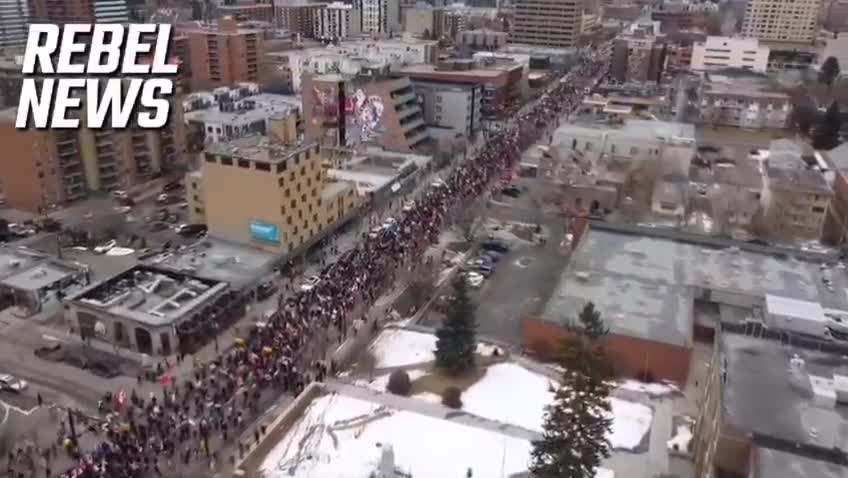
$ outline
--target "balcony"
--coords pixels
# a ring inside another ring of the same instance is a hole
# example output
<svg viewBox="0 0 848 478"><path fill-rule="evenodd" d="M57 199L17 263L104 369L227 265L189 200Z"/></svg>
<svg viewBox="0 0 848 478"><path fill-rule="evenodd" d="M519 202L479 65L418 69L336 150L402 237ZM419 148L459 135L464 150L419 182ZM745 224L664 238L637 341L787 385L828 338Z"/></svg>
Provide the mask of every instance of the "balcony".
<svg viewBox="0 0 848 478"><path fill-rule="evenodd" d="M393 97L396 105L401 105L412 102L417 101L417 96L413 93L408 93L404 94L401 94Z"/></svg>
<svg viewBox="0 0 848 478"><path fill-rule="evenodd" d="M418 128L423 127L425 123L422 117L417 117L405 122L403 121L400 122L402 127L408 132L413 131Z"/></svg>
<svg viewBox="0 0 848 478"><path fill-rule="evenodd" d="M398 116L401 121L407 117L411 116L417 113L420 113L420 109L412 107L405 107L397 109Z"/></svg>

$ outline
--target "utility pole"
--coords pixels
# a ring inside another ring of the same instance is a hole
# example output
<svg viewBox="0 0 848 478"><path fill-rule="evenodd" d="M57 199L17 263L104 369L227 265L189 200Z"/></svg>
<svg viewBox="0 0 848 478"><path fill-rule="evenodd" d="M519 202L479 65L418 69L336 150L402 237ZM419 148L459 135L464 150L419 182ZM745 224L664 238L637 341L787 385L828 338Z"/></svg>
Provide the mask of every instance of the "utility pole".
<svg viewBox="0 0 848 478"><path fill-rule="evenodd" d="M67 409L69 427L70 433L70 440L72 445L75 450L78 444L77 436L74 419L73 412L71 408Z"/></svg>

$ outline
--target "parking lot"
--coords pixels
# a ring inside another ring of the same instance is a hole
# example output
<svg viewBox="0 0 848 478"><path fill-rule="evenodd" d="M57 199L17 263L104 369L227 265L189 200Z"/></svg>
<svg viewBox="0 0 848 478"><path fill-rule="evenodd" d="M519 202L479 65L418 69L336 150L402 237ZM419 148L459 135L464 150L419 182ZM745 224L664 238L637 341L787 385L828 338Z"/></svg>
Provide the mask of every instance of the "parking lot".
<svg viewBox="0 0 848 478"><path fill-rule="evenodd" d="M520 346L523 319L539 314L550 297L568 260L567 251L561 245L566 233L563 219L556 214L559 210L548 188L536 178L516 178L512 184L521 192L513 196L496 193L481 212L480 226L476 231L478 252L469 256L470 261L480 257L479 246L481 242L491 239L507 245L509 250L490 266L491 272L478 287L472 287L472 295L477 305L478 332L487 337ZM437 326L442 316L435 312L424 314L421 321L422 325ZM439 294L450 297L451 293L448 288Z"/></svg>

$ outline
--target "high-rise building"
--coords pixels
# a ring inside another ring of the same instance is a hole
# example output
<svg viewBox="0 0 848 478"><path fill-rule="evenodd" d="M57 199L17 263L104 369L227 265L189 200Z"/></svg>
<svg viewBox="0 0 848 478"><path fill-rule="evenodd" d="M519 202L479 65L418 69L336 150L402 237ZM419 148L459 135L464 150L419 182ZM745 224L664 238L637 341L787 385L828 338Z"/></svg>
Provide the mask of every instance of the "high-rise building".
<svg viewBox="0 0 848 478"><path fill-rule="evenodd" d="M94 0L94 15L97 23L128 23L130 20L130 13L127 4L125 0Z"/></svg>
<svg viewBox="0 0 848 478"><path fill-rule="evenodd" d="M190 76L189 80L192 89L207 89L219 86L227 86L239 82L250 82L254 83L259 81L259 59L262 55L263 39L260 30L240 28L233 18L224 18L219 20L217 26L196 26L180 30L180 36L186 36L188 58L181 61L190 65Z"/></svg>
<svg viewBox="0 0 848 478"><path fill-rule="evenodd" d="M275 5L275 13L277 21L279 27L308 38L314 37L314 32L316 21L320 11L325 7L325 4L319 3L311 3L306 0L291 0L284 2L280 2Z"/></svg>
<svg viewBox="0 0 848 478"><path fill-rule="evenodd" d="M516 0L514 4L514 18L510 34L510 42L517 43L556 47L573 47L577 45L577 41L582 29L584 8L584 0Z"/></svg>
<svg viewBox="0 0 848 478"><path fill-rule="evenodd" d="M32 21L42 23L53 23L61 25L68 23L93 23L95 20L95 15L94 0L31 0L29 5Z"/></svg>
<svg viewBox="0 0 848 478"><path fill-rule="evenodd" d="M754 37L761 40L791 43L802 43L811 44L816 38L818 33L817 24L819 12L822 7L822 0L750 0L746 6L742 28L742 35L749 37Z"/></svg>
<svg viewBox="0 0 848 478"><path fill-rule="evenodd" d="M335 2L326 5L323 9L317 10L314 22L314 37L327 40L334 40L346 38L360 33L360 18L361 12L353 6L339 2Z"/></svg>
<svg viewBox="0 0 848 478"><path fill-rule="evenodd" d="M386 33L398 31L400 29L399 20L399 0L354 0L353 5L360 13L360 31L363 33Z"/></svg>
<svg viewBox="0 0 848 478"><path fill-rule="evenodd" d="M29 5L27 0L0 0L0 49L18 48L22 47L26 44L28 24L30 17Z"/></svg>

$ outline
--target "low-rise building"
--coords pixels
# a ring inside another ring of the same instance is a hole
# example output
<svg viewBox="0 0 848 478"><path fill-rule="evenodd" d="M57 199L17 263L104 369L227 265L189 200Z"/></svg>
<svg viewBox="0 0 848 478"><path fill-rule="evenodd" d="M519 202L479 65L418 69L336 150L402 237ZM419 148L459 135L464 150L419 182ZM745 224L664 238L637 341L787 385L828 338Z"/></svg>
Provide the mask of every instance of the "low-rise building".
<svg viewBox="0 0 848 478"><path fill-rule="evenodd" d="M184 97L184 117L191 136L204 144L229 141L237 138L256 134L274 136L283 144L297 143L300 135L300 105L297 99L289 96L264 93L259 93L254 84L247 87L230 88L222 87L210 92L197 92Z"/></svg>
<svg viewBox="0 0 848 478"><path fill-rule="evenodd" d="M329 163L327 174L328 179L352 184L360 197L367 198L369 203L378 206L395 197L406 194L412 191L432 160L432 156L393 152L373 147L367 147L356 150L342 149L325 150L325 163Z"/></svg>
<svg viewBox="0 0 848 478"><path fill-rule="evenodd" d="M765 77L715 73L710 75L701 85L699 91L701 120L706 124L758 129L784 129L791 110L791 98L771 80Z"/></svg>
<svg viewBox="0 0 848 478"><path fill-rule="evenodd" d="M251 246L279 255L289 255L305 249L357 213L362 201L350 183L328 179L322 163L321 147L315 142L292 146L276 144L264 136L251 136L224 143L215 143L207 147L199 173L202 186L187 189L187 195L200 190L199 198L210 237Z"/></svg>
<svg viewBox="0 0 848 478"><path fill-rule="evenodd" d="M692 124L628 118L623 120L609 121L599 121L589 120L561 126L554 132L551 144L553 146L583 153L593 152L636 159L647 158L660 158L666 146L679 144L684 145L694 152L695 142L695 128Z"/></svg>
<svg viewBox="0 0 848 478"><path fill-rule="evenodd" d="M459 134L467 138L472 138L480 130L482 122L482 87L478 85L459 85L446 83L422 81L415 81L415 91L421 100L421 104L426 124L450 129L454 133Z"/></svg>
<svg viewBox="0 0 848 478"><path fill-rule="evenodd" d="M611 69L611 77L620 82L636 81L645 82L658 82L661 78L665 61L665 44L659 36L639 33L618 36L614 42Z"/></svg>
<svg viewBox="0 0 848 478"><path fill-rule="evenodd" d="M481 65L474 61L457 61L443 62L437 65L422 64L409 66L399 70L398 74L409 77L415 85L416 81L434 82L462 85L477 85L482 87L482 113L484 118L502 118L512 106L516 105L522 96L522 87L524 76L524 67L520 64L513 62L496 62L490 65Z"/></svg>
<svg viewBox="0 0 848 478"><path fill-rule="evenodd" d="M484 29L478 29L476 30L467 30L460 32L457 36L456 42L458 46L466 47L472 50L496 50L507 44L508 33L506 32Z"/></svg>
<svg viewBox="0 0 848 478"><path fill-rule="evenodd" d="M784 139L771 142L765 161L766 185L763 196L765 211L765 222L769 235L780 239L791 240L817 240L821 238L826 217L833 192L824 172L828 167L822 156L807 145L796 141Z"/></svg>
<svg viewBox="0 0 848 478"><path fill-rule="evenodd" d="M82 264L57 258L28 248L4 245L0 249L0 303L4 309L11 306L17 308L15 315L24 316L43 312L51 306L58 309L63 299L75 291L87 286L91 278L89 268Z"/></svg>
<svg viewBox="0 0 848 478"><path fill-rule="evenodd" d="M757 72L765 72L767 68L770 50L767 46L760 45L759 41L755 38L746 38L710 36L704 41L695 43L692 50L691 69L697 71L707 71L725 68L741 68Z"/></svg>
<svg viewBox="0 0 848 478"><path fill-rule="evenodd" d="M138 265L126 271L86 288L66 300L66 318L83 339L98 339L148 355L167 356L179 352L187 352L186 347L190 341L190 336L200 332L193 327L184 329L183 324L198 321L198 316L202 316L202 322L212 323L218 319L209 309L223 296L228 287L227 283L145 265ZM192 334L182 334L183 329Z"/></svg>
<svg viewBox="0 0 848 478"><path fill-rule="evenodd" d="M429 140L422 110L411 82L406 77L364 76L328 74L306 78L304 89L308 92L303 96L305 137L310 141L319 141L322 145L330 147L354 147L361 144L372 144L400 152L413 152L424 147Z"/></svg>

